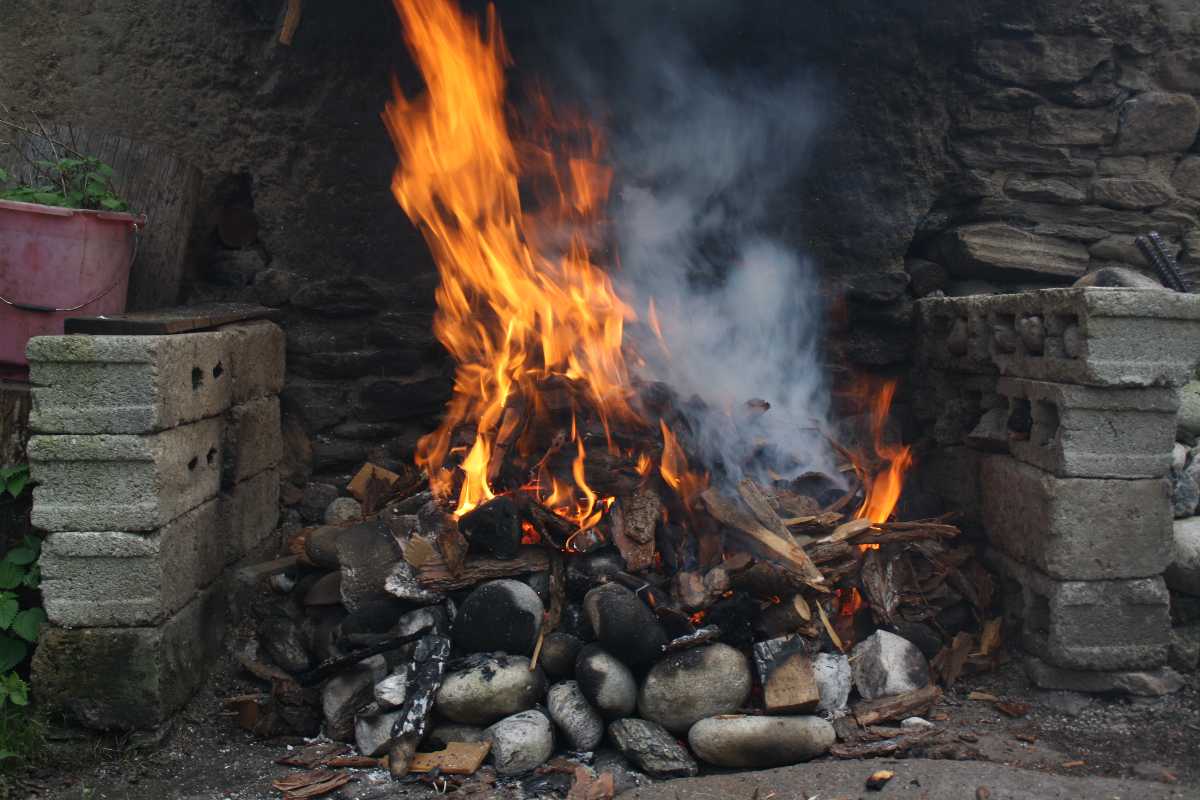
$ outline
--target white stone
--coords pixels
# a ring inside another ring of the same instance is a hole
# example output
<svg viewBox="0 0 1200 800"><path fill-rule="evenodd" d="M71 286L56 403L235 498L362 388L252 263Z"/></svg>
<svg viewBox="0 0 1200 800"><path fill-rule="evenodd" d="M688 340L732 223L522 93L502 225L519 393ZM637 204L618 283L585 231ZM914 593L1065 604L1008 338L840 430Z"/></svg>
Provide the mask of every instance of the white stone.
<svg viewBox="0 0 1200 800"><path fill-rule="evenodd" d="M864 699L874 699L896 695L922 688L929 684L929 666L924 656L916 646L904 638L883 630L879 630L853 648L851 662L855 686Z"/></svg>
<svg viewBox="0 0 1200 800"><path fill-rule="evenodd" d="M554 747L553 730L549 719L540 711L532 710L507 717L487 728L485 736L492 744L491 754L496 771L500 775L515 775L531 771L549 759Z"/></svg>

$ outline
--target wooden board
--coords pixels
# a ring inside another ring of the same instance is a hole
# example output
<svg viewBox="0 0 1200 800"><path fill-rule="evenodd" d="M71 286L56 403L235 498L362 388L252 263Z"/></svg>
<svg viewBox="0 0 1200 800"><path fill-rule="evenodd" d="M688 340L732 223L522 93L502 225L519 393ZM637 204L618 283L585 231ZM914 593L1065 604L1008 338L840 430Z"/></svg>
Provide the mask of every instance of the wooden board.
<svg viewBox="0 0 1200 800"><path fill-rule="evenodd" d="M444 750L427 753L415 753L408 772L424 773L437 769L446 774L467 775L475 773L480 767L491 749L491 743L486 741L472 743L462 742L450 742Z"/></svg>
<svg viewBox="0 0 1200 800"><path fill-rule="evenodd" d="M114 315L66 318L64 327L67 334L114 335L159 335L185 333L209 329L228 324L256 319L273 317L276 312L269 308L252 304L232 303L208 303L194 306L171 308Z"/></svg>

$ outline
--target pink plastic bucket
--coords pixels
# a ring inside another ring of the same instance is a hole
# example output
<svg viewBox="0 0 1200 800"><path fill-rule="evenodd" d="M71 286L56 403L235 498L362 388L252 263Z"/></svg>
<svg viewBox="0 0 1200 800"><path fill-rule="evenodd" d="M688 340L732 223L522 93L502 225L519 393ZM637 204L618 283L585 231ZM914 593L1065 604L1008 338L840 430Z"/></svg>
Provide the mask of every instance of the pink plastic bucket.
<svg viewBox="0 0 1200 800"><path fill-rule="evenodd" d="M62 334L67 316L114 314L124 312L130 271L136 252L136 235L145 219L124 213L79 210L0 200L0 377L23 378L27 373L25 346L31 336Z"/></svg>

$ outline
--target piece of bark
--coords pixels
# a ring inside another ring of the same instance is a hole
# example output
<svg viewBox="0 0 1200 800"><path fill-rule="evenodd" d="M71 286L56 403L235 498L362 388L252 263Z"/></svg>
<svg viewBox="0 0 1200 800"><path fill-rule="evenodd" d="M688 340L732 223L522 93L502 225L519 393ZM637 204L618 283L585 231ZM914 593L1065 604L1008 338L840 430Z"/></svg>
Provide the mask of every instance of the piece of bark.
<svg viewBox="0 0 1200 800"><path fill-rule="evenodd" d="M428 591L444 592L473 586L483 581L533 572L543 572L549 568L549 558L545 548L534 546L522 546L515 559L507 560L470 556L465 560L459 573L453 574L440 555L436 553L417 570L416 580L421 588Z"/></svg>
<svg viewBox="0 0 1200 800"><path fill-rule="evenodd" d="M419 642L409 667L408 693L400 715L394 724L391 732L392 738L388 748L389 770L394 778L404 777L410 771L417 746L423 737L434 706L436 694L440 687L451 648L450 639L430 634Z"/></svg>
<svg viewBox="0 0 1200 800"><path fill-rule="evenodd" d="M376 480L382 481L389 490L400 481L400 476L396 473L369 462L364 464L347 485L347 491L361 503L365 503L368 495L368 487L371 481Z"/></svg>
<svg viewBox="0 0 1200 800"><path fill-rule="evenodd" d="M723 497L715 489L711 488L701 493L700 497L710 514L722 524L759 546L771 557L779 561L781 565L793 571L802 582L821 591L828 591L825 580L804 550L789 538L785 539L765 527L748 511Z"/></svg>
<svg viewBox="0 0 1200 800"><path fill-rule="evenodd" d="M470 775L478 771L491 749L491 741L482 741L478 742L448 742L444 750L414 754L409 767L409 772L422 773L437 770L444 774L457 775Z"/></svg>
<svg viewBox="0 0 1200 800"><path fill-rule="evenodd" d="M654 565L655 543L655 531L661 507L661 501L654 491L643 488L630 495L618 498L609 512L610 526L613 541L620 552L629 570L636 572L650 568Z"/></svg>
<svg viewBox="0 0 1200 800"><path fill-rule="evenodd" d="M775 659L763 680L763 696L765 709L771 714L804 713L813 711L820 699L812 662L808 655L802 652L792 652Z"/></svg>
<svg viewBox="0 0 1200 800"><path fill-rule="evenodd" d="M892 624L900 599L900 592L895 584L894 573L895 560L891 558L884 557L880 549L873 549L865 552L860 569L860 581L865 597L877 619L886 624Z"/></svg>
<svg viewBox="0 0 1200 800"><path fill-rule="evenodd" d="M328 770L320 768L303 772L289 774L272 782L273 788L284 793L284 797L288 800L301 800L305 798L317 797L331 792L351 781L349 773Z"/></svg>
<svg viewBox="0 0 1200 800"><path fill-rule="evenodd" d="M943 647L930 663L932 670L941 677L943 684L948 688L952 687L962 673L972 649L973 637L968 632L959 632L948 646Z"/></svg>
<svg viewBox="0 0 1200 800"><path fill-rule="evenodd" d="M451 575L460 575L468 552L468 543L456 524L452 521L439 531L437 543L442 559Z"/></svg>
<svg viewBox="0 0 1200 800"><path fill-rule="evenodd" d="M852 713L859 725L863 727L884 721L902 719L926 712L942 696L942 689L932 684L923 688L895 696L861 701L853 706Z"/></svg>
<svg viewBox="0 0 1200 800"><path fill-rule="evenodd" d="M594 777L591 770L584 766L577 766L574 771L573 782L568 792L566 800L612 800L615 791L613 773L606 772Z"/></svg>

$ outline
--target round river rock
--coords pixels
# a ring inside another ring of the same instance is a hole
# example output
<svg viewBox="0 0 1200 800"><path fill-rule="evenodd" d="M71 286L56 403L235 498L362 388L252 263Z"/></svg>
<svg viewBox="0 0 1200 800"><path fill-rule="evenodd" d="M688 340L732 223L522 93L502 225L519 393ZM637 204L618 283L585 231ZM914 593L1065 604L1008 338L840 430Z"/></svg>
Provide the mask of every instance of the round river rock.
<svg viewBox="0 0 1200 800"><path fill-rule="evenodd" d="M637 684L630 670L620 661L596 645L587 645L580 650L575 666L575 676L581 691L586 698L608 720L631 716L637 703Z"/></svg>
<svg viewBox="0 0 1200 800"><path fill-rule="evenodd" d="M492 742L491 754L496 771L501 775L515 775L530 771L541 765L551 756L554 746L553 730L549 719L541 711L530 710L504 718L487 729L485 733L486 739Z"/></svg>
<svg viewBox="0 0 1200 800"><path fill-rule="evenodd" d="M609 652L628 665L634 667L650 663L660 656L668 638L664 629L648 606L632 591L616 583L608 583L588 591L583 603L585 615L595 633L597 641Z"/></svg>
<svg viewBox="0 0 1200 800"><path fill-rule="evenodd" d="M638 695L637 704L639 716L658 723L673 733L683 735L695 723L704 718L734 712L742 706L750 692L752 680L747 660L740 652L724 644L717 643L684 651L669 656L658 662L648 673Z"/></svg>
<svg viewBox="0 0 1200 800"><path fill-rule="evenodd" d="M439 714L454 722L477 725L491 723L501 718L533 707L546 692L546 681L540 668L529 671L529 658L501 655L488 658L481 663L465 670L447 675L437 694L435 706Z"/></svg>
<svg viewBox="0 0 1200 800"><path fill-rule="evenodd" d="M480 585L464 601L455 620L453 631L453 642L464 652L505 652L515 654L527 654L532 652L542 623L544 608L535 591L525 583L510 579L499 579Z"/></svg>
<svg viewBox="0 0 1200 800"><path fill-rule="evenodd" d="M563 733L573 751L593 751L603 738L605 728L604 723L597 711L590 705L580 689L576 681L566 681L551 686L547 698L547 707L550 717Z"/></svg>

